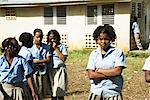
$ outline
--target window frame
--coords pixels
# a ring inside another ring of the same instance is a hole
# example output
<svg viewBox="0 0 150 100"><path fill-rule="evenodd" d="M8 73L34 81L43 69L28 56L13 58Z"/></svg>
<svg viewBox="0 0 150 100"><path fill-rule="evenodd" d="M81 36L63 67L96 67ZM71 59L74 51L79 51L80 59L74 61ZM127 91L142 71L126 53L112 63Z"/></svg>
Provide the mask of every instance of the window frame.
<svg viewBox="0 0 150 100"><path fill-rule="evenodd" d="M102 5L102 22L103 26L105 24L114 24L115 8L115 5L113 4L104 4L106 5Z"/></svg>
<svg viewBox="0 0 150 100"><path fill-rule="evenodd" d="M5 8L5 14L6 20L16 20L16 9L14 8Z"/></svg>
<svg viewBox="0 0 150 100"><path fill-rule="evenodd" d="M86 8L87 12L86 10L87 16L86 15L87 18L87 24L90 25L96 25L97 24L98 10L98 6L96 5L91 5L87 6L87 10Z"/></svg>
<svg viewBox="0 0 150 100"><path fill-rule="evenodd" d="M60 6L56 8L56 12L57 22L58 25L63 25L67 24L67 7L65 6Z"/></svg>
<svg viewBox="0 0 150 100"><path fill-rule="evenodd" d="M53 7L44 7L44 24L47 25L53 25L53 21L54 13ZM46 21L49 20L49 22Z"/></svg>

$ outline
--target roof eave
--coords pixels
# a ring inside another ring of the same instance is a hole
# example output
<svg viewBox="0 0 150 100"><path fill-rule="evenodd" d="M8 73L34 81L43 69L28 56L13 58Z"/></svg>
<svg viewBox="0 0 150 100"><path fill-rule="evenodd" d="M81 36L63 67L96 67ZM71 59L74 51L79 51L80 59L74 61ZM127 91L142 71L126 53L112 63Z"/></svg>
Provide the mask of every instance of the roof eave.
<svg viewBox="0 0 150 100"><path fill-rule="evenodd" d="M16 3L12 2L4 2L0 3L0 7L31 7L35 6L33 7L38 6L53 6L68 5L79 5L88 4L103 3L108 3L123 2L130 2L133 0L79 0L75 1L70 1L56 2L39 2L41 3L37 2L29 2L31 3L27 2L14 2Z"/></svg>

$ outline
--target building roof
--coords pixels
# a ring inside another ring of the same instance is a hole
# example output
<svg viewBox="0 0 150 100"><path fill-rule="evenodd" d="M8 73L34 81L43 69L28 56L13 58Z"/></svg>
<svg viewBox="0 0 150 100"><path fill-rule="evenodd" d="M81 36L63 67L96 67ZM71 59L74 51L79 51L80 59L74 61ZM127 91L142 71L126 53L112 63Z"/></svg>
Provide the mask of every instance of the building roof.
<svg viewBox="0 0 150 100"><path fill-rule="evenodd" d="M0 7L19 7L34 6L44 6L48 5L51 6L66 5L73 5L82 4L97 3L104 3L119 2L130 2L133 0L0 0Z"/></svg>

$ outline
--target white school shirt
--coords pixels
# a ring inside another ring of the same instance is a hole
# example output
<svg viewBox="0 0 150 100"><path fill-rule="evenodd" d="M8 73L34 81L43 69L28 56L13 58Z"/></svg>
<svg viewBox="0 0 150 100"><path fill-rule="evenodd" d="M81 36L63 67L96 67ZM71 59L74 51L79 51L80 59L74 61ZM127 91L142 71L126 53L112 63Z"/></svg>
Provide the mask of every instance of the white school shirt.
<svg viewBox="0 0 150 100"><path fill-rule="evenodd" d="M117 66L122 66L124 68L126 66L125 61L124 55L121 49L117 48L110 48L104 57L105 58L102 58L102 54L101 53L100 48L96 48L98 49L92 51L90 55L86 70L90 69L94 70L99 68L102 69L111 69ZM90 91L95 94L101 96L102 92L103 93L103 97L110 97L119 95L122 89L123 85L123 79L122 75L117 75L119 76L111 77L106 79L100 80L90 80L91 84L91 86Z"/></svg>
<svg viewBox="0 0 150 100"><path fill-rule="evenodd" d="M140 30L139 25L137 22L133 22L132 27L134 33L136 34L140 34Z"/></svg>
<svg viewBox="0 0 150 100"><path fill-rule="evenodd" d="M52 58L53 56L53 68L59 68L59 65L64 64L65 64L64 61L62 61L59 57L58 53L54 50L52 56L53 54ZM67 56L68 54L68 52L66 46L64 44L60 44L59 46L58 44L58 47L60 51L61 53L62 51L62 54ZM60 65L60 67L61 67L61 66Z"/></svg>
<svg viewBox="0 0 150 100"><path fill-rule="evenodd" d="M39 59L40 60L45 59L49 56L51 56L50 51L50 49L48 45L43 43L42 42L42 46L40 48L36 48L38 47L34 44L32 47L31 49L30 47L31 54L32 52L33 59ZM44 75L46 72L46 67L45 65L42 69L41 67L39 71L38 71L40 75ZM35 67L35 66L34 65L34 67Z"/></svg>
<svg viewBox="0 0 150 100"><path fill-rule="evenodd" d="M33 57L31 52L27 47L23 46L22 46L20 50L18 55L22 56L25 60L26 58L27 63L29 61L33 61ZM25 77L23 81L24 81L25 85L26 84L28 83L26 77ZM33 63L34 62L30 63L30 65L33 69Z"/></svg>
<svg viewBox="0 0 150 100"><path fill-rule="evenodd" d="M33 57L31 52L27 47L23 46L22 46L19 52L19 55L26 59L26 61L33 60Z"/></svg>

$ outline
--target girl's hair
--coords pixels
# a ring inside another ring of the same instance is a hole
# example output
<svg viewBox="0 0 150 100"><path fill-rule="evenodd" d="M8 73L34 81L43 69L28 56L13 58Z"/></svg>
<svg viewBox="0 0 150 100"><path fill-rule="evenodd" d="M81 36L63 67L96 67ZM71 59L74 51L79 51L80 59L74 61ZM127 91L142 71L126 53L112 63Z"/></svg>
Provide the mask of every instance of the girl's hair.
<svg viewBox="0 0 150 100"><path fill-rule="evenodd" d="M15 38L9 37L10 38L6 38L2 43L2 50L1 48L2 52L3 52L7 50L7 49L14 50L15 48L15 53L17 53L17 55L20 49L20 47L17 40Z"/></svg>
<svg viewBox="0 0 150 100"><path fill-rule="evenodd" d="M50 34L54 34L54 36L58 42L61 40L59 32L56 30L50 30L47 35L47 44L49 42L49 38Z"/></svg>
<svg viewBox="0 0 150 100"><path fill-rule="evenodd" d="M103 25L105 26L98 26L95 30L93 34L94 41L95 39L97 41L98 38L101 33L106 33L108 37L109 37L112 42L115 41L116 37L115 31L113 27L108 24Z"/></svg>
<svg viewBox="0 0 150 100"><path fill-rule="evenodd" d="M21 34L19 38L19 40L22 44L22 46L29 47L31 47L33 44L33 37L31 33L25 32ZM32 40L32 41L31 42L31 40Z"/></svg>
<svg viewBox="0 0 150 100"><path fill-rule="evenodd" d="M41 40L43 37L43 31L40 29L37 28L33 31L34 37L36 33L37 32L41 33Z"/></svg>
<svg viewBox="0 0 150 100"><path fill-rule="evenodd" d="M135 15L133 18L133 22L137 22L137 17Z"/></svg>

